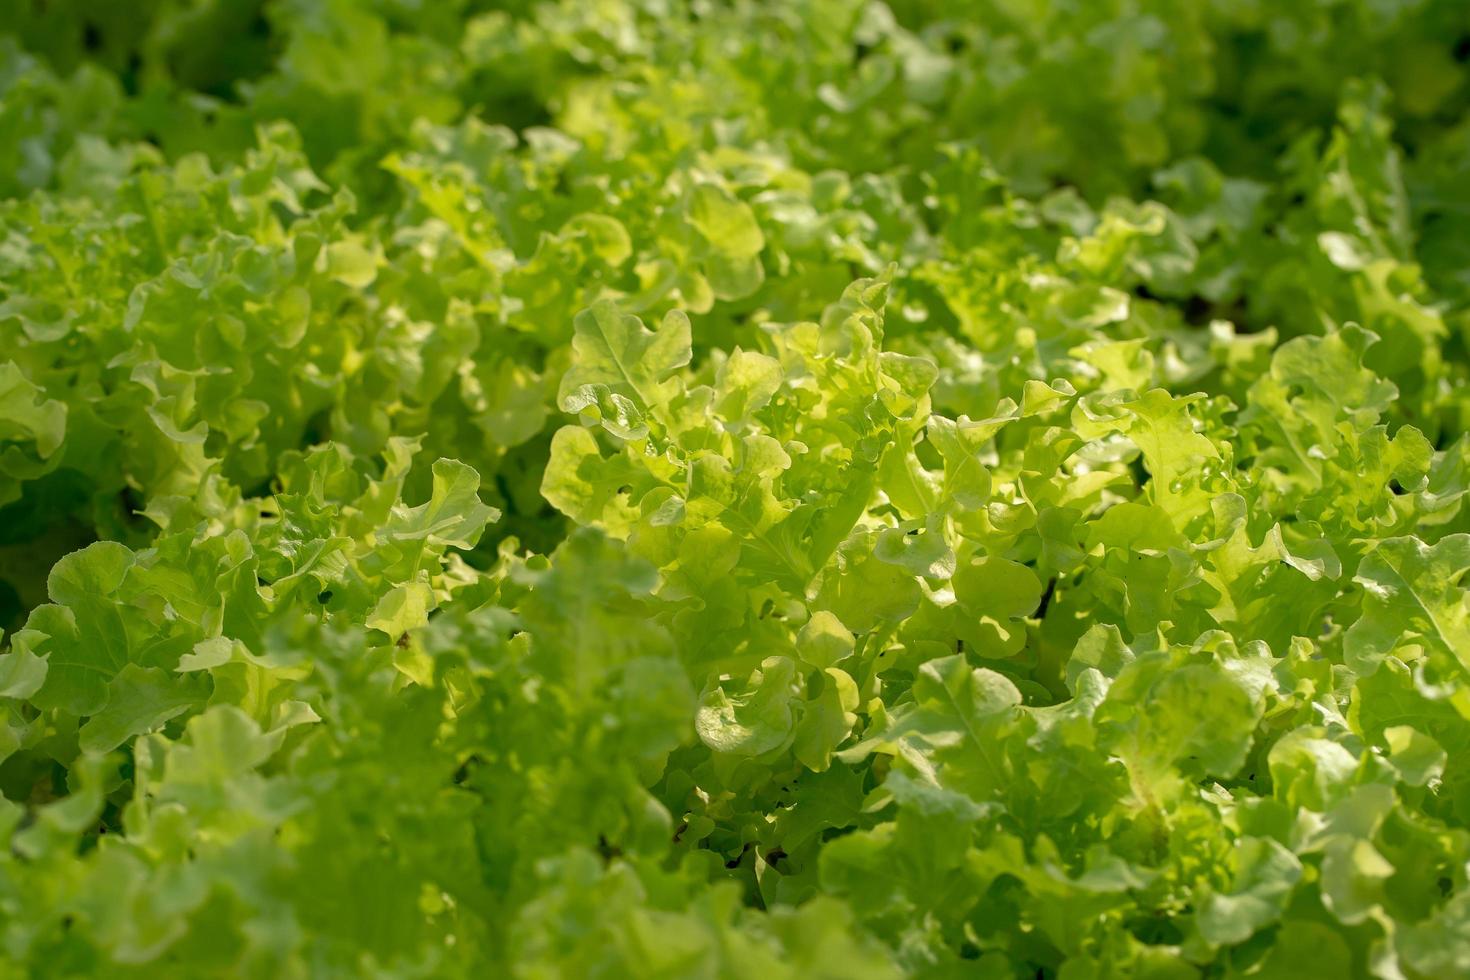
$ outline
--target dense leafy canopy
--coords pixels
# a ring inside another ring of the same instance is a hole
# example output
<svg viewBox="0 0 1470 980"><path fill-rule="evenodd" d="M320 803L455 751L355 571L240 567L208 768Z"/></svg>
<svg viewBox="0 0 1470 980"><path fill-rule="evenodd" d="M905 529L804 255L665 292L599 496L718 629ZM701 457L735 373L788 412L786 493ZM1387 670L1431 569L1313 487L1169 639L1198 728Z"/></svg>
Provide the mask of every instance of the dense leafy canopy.
<svg viewBox="0 0 1470 980"><path fill-rule="evenodd" d="M979 978L1470 976L1470 22L1462 0L971 0L137 0L0 0L0 938L0 976Z"/></svg>

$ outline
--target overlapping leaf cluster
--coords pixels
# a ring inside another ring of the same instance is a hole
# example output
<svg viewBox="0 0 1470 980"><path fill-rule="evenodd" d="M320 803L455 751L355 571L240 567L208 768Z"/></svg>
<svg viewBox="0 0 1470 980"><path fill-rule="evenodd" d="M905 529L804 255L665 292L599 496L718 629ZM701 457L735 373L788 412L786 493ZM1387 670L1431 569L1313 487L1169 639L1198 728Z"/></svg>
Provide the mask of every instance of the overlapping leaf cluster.
<svg viewBox="0 0 1470 980"><path fill-rule="evenodd" d="M1470 24L1458 0L1238 3L867 0L158 0L122 6L15 0L0 11L0 975L29 976L1088 977L1470 977L1470 236Z"/></svg>

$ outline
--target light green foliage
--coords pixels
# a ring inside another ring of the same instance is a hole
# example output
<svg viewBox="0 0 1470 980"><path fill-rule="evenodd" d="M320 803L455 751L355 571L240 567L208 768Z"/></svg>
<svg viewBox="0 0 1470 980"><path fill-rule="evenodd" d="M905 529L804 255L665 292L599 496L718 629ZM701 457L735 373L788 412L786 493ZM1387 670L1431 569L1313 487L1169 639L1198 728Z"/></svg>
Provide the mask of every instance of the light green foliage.
<svg viewBox="0 0 1470 980"><path fill-rule="evenodd" d="M1244 2L953 0L0 0L0 977L925 978L1470 978L1470 25L1462 0Z"/></svg>

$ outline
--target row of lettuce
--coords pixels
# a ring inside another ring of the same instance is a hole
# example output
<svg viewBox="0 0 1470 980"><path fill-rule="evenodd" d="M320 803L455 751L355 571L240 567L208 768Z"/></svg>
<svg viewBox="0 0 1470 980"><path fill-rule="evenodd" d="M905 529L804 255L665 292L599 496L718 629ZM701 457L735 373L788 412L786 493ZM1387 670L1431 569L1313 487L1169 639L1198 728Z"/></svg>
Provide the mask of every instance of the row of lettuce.
<svg viewBox="0 0 1470 980"><path fill-rule="evenodd" d="M29 5L0 47L0 676L0 956L17 975L476 975L492 964L525 977L1445 976L1470 973L1470 727L1469 492L1470 126L1455 4L1090 4L788 3L169 3L124 18L66 3Z"/></svg>

